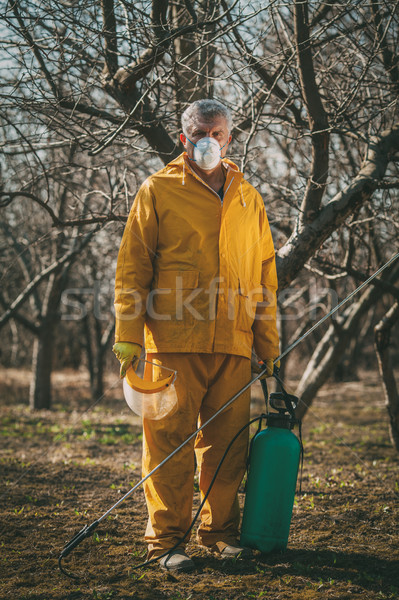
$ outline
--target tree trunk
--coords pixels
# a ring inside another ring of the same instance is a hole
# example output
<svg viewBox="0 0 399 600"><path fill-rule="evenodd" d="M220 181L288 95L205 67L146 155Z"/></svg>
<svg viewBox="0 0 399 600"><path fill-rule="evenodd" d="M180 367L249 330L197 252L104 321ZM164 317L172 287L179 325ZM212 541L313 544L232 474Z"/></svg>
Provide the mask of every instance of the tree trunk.
<svg viewBox="0 0 399 600"><path fill-rule="evenodd" d="M389 349L391 331L393 327L399 320L399 302L395 303L377 325L374 330L375 334L375 344L378 360L379 368L382 380L390 422L390 437L393 445L399 452L399 396L392 365Z"/></svg>
<svg viewBox="0 0 399 600"><path fill-rule="evenodd" d="M104 372L104 368L105 348L102 343L102 333L100 321L95 317L94 324L96 345L95 362L95 375L94 384L92 388L92 396L94 400L98 400L103 395L104 391L104 384L103 380Z"/></svg>
<svg viewBox="0 0 399 600"><path fill-rule="evenodd" d="M92 389L92 394L93 400L99 400L103 396L104 392L104 355L105 357L104 349L99 348L98 352L96 356L96 361L95 378L94 385Z"/></svg>
<svg viewBox="0 0 399 600"><path fill-rule="evenodd" d="M83 340L82 344L84 349L86 352L87 363L87 367L89 372L90 379L90 383L92 394L95 386L95 364L93 354L91 339L91 335L90 318L87 313L82 320Z"/></svg>
<svg viewBox="0 0 399 600"><path fill-rule="evenodd" d="M60 319L59 312L59 307L62 291L66 285L67 277L59 268L59 272L53 273L49 280L43 301L42 310L41 323L38 329L38 334L35 340L34 345L32 361L32 374L33 378L31 383L29 401L31 410L50 409L52 397L51 390L51 375L53 363L54 345L56 333L56 327Z"/></svg>
<svg viewBox="0 0 399 600"><path fill-rule="evenodd" d="M289 344L288 343L287 325L286 316L286 311L284 306L280 305L279 310L280 320L279 318L280 326L279 330L280 344L280 348L287 348ZM282 360L280 367L280 371L279 375L284 381L286 369L286 361Z"/></svg>
<svg viewBox="0 0 399 600"><path fill-rule="evenodd" d="M96 318L95 325L97 345L95 376L95 386L92 388L93 398L97 400L104 395L104 372L106 353L115 329L115 325L113 319L103 332L101 326L100 321Z"/></svg>
<svg viewBox="0 0 399 600"><path fill-rule="evenodd" d="M34 410L51 409L51 383L52 361L54 345L54 323L49 322L40 329L39 335L34 340L32 364L32 379L30 387L29 400L30 409Z"/></svg>
<svg viewBox="0 0 399 600"><path fill-rule="evenodd" d="M109 347L112 335L114 331L114 320L110 321L104 331L102 331L101 320L95 316L86 315L83 320L82 326L84 339L82 344L86 352L88 371L89 369L91 393L92 399L96 401L102 397L104 393L104 377L106 353Z"/></svg>

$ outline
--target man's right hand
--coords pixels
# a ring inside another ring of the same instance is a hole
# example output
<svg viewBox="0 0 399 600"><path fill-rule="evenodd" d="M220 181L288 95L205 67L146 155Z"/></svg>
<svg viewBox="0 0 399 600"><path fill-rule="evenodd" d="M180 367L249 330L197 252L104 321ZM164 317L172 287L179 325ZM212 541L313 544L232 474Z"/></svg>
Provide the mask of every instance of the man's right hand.
<svg viewBox="0 0 399 600"><path fill-rule="evenodd" d="M126 371L133 362L136 363L141 354L141 345L129 342L116 342L113 347L112 350L120 362L121 365L120 370L120 376L121 378L125 377Z"/></svg>

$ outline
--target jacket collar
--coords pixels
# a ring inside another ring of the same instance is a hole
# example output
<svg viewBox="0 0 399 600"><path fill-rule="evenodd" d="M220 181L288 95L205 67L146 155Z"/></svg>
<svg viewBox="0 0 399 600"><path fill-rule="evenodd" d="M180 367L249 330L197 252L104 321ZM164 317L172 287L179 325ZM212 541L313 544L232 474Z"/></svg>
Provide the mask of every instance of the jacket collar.
<svg viewBox="0 0 399 600"><path fill-rule="evenodd" d="M232 199L240 186L240 190L241 204L245 209L246 205L242 191L242 184L243 174L239 169L235 163L228 159L224 158L223 163L227 168L227 173L225 187L225 192L223 200L223 213L227 209ZM176 169L182 175L182 185L185 185L186 179L188 173L200 181L202 181L198 175L192 173L187 156L187 152L184 152L168 164L166 168ZM206 183L202 182L204 186L207 187Z"/></svg>

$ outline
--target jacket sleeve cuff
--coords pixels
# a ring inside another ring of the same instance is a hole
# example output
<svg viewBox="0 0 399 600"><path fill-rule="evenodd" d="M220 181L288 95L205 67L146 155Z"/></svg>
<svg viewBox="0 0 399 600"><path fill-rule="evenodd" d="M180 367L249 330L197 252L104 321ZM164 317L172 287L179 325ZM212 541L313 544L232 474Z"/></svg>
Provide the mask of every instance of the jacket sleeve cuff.
<svg viewBox="0 0 399 600"><path fill-rule="evenodd" d="M116 319L115 334L115 342L129 342L137 344L143 347L144 327L144 319L137 319L132 320L122 320Z"/></svg>

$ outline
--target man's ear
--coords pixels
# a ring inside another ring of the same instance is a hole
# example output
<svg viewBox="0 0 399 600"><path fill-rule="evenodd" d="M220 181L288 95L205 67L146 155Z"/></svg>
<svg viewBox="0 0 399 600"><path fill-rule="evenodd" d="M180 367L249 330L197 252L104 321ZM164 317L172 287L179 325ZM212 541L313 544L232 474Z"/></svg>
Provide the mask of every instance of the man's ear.
<svg viewBox="0 0 399 600"><path fill-rule="evenodd" d="M187 140L186 136L182 133L180 135L180 140L182 143L184 147L186 147L187 141Z"/></svg>
<svg viewBox="0 0 399 600"><path fill-rule="evenodd" d="M226 143L221 150L221 155L223 159L227 153L228 147L232 139L232 135L229 135L228 141Z"/></svg>

